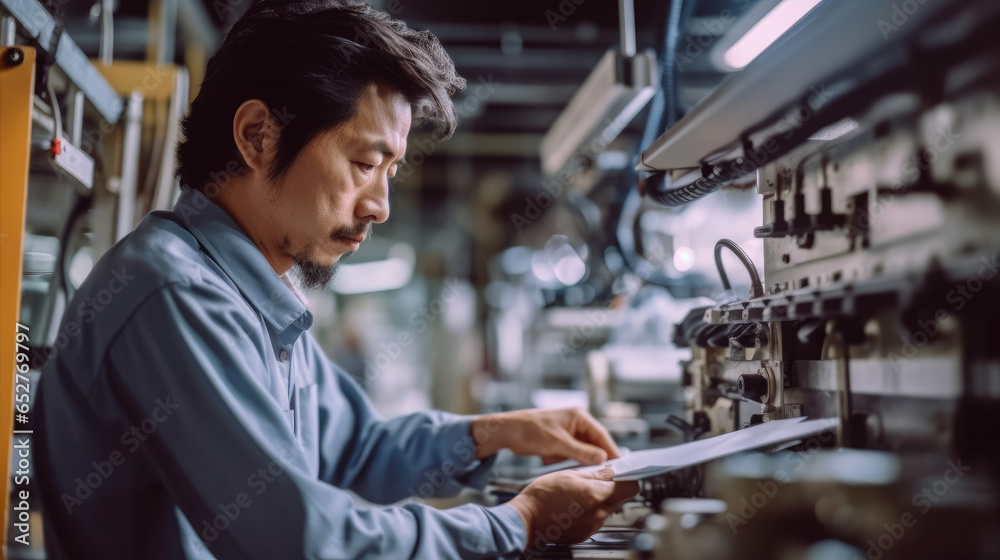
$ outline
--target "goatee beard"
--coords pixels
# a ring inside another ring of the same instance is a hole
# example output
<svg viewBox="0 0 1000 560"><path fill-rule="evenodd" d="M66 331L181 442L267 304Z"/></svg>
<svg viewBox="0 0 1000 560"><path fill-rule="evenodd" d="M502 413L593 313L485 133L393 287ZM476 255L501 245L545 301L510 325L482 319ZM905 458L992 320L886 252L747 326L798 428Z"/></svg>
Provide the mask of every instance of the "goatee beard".
<svg viewBox="0 0 1000 560"><path fill-rule="evenodd" d="M298 285L301 289L309 291L324 289L335 277L340 267L341 263L354 253L348 252L342 255L333 265L322 265L310 259L306 258L299 260L294 268L294 275Z"/></svg>
<svg viewBox="0 0 1000 560"><path fill-rule="evenodd" d="M294 275L300 288L304 290L322 290L335 278L341 264L355 252L345 252L333 265L322 265L308 258L303 250L295 259ZM372 224L368 222L352 228L341 228L331 237L335 238L346 238L369 237L372 229ZM286 246L288 241L286 236Z"/></svg>

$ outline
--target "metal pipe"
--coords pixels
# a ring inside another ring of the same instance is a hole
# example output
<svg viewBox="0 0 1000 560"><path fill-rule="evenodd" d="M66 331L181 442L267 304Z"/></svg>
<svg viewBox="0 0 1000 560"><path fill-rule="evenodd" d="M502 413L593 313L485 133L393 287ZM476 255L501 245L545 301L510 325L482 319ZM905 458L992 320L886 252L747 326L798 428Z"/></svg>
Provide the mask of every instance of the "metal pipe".
<svg viewBox="0 0 1000 560"><path fill-rule="evenodd" d="M128 100L123 140L122 165L118 195L118 208L114 238L116 242L132 230L134 222L139 175L139 161L143 105L144 95L137 90L132 92Z"/></svg>
<svg viewBox="0 0 1000 560"><path fill-rule="evenodd" d="M15 46L16 30L16 21L13 16L12 16L3 11L3 14L0 18L0 46Z"/></svg>
<svg viewBox="0 0 1000 560"><path fill-rule="evenodd" d="M188 106L189 81L187 71L182 67L177 69L176 77L167 118L168 121L159 176L152 201L152 209L168 209L172 207L179 192L179 181L174 175L174 156L180 132L180 121Z"/></svg>
<svg viewBox="0 0 1000 560"><path fill-rule="evenodd" d="M175 49L177 33L178 5L177 0L159 0L159 15L158 22L159 26L156 58L156 62L163 64L172 64L174 60Z"/></svg>
<svg viewBox="0 0 1000 560"><path fill-rule="evenodd" d="M113 60L114 34L113 17L113 10L114 0L103 0L101 4L101 35L99 45L99 57L105 67L110 67Z"/></svg>
<svg viewBox="0 0 1000 560"><path fill-rule="evenodd" d="M636 35L634 9L634 5L633 0L619 0L619 6L621 51L624 56L628 57L632 57L636 55Z"/></svg>
<svg viewBox="0 0 1000 560"><path fill-rule="evenodd" d="M67 110L65 126L69 129L64 131L71 144L79 148L81 144L83 123L85 94L78 88L74 85L70 85L67 94Z"/></svg>
<svg viewBox="0 0 1000 560"><path fill-rule="evenodd" d="M215 52L220 42L220 36L203 4L195 0L178 0L178 17L177 22L178 32L182 34L186 43L198 42L210 55ZM227 22L230 13L234 13L233 21L235 21L236 9L234 7L231 12L227 11Z"/></svg>
<svg viewBox="0 0 1000 560"><path fill-rule="evenodd" d="M851 447L853 443L850 422L852 414L852 405L850 375L850 353L847 338L844 332L844 326L840 321L832 320L829 324L827 335L832 338L833 344L836 349L837 373L837 414L840 422L840 426L837 435L837 447Z"/></svg>

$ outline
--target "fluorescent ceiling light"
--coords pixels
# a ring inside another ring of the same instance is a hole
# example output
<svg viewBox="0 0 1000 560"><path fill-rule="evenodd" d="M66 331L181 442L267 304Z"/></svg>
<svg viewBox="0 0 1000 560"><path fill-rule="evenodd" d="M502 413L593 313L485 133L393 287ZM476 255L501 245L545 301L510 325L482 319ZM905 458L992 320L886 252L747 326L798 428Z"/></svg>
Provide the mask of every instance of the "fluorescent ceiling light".
<svg viewBox="0 0 1000 560"><path fill-rule="evenodd" d="M810 140L829 141L840 137L858 128L858 122L848 117L827 126L818 131L808 138Z"/></svg>
<svg viewBox="0 0 1000 560"><path fill-rule="evenodd" d="M756 23L723 54L723 62L733 69L740 69L745 67L813 8L823 0L783 0Z"/></svg>

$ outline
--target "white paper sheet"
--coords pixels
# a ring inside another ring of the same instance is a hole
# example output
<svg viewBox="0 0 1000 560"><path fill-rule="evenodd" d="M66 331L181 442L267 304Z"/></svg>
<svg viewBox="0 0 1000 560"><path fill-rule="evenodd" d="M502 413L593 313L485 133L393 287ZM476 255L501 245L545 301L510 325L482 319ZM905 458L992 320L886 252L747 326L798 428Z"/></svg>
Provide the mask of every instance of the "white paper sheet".
<svg viewBox="0 0 1000 560"><path fill-rule="evenodd" d="M697 441L664 448L643 450L626 453L620 458L607 461L603 464L576 468L580 472L606 475L613 472L613 479L619 481L638 480L677 469L702 463L736 453L756 449L803 438L824 432L835 432L839 422L837 418L828 418L809 420L801 417L767 422L752 427Z"/></svg>

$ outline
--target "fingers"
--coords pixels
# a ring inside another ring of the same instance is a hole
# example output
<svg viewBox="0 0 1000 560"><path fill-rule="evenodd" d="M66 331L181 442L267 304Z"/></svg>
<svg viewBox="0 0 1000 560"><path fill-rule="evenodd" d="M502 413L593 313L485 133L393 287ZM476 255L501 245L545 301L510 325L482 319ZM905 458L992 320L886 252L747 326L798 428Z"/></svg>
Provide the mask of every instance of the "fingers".
<svg viewBox="0 0 1000 560"><path fill-rule="evenodd" d="M638 494L640 489L638 482L634 481L627 481L625 482L614 482L614 489L612 494L608 501L613 503L617 506Z"/></svg>
<svg viewBox="0 0 1000 560"><path fill-rule="evenodd" d="M612 481L615 474L614 468L610 465L598 470L587 473L592 477L598 480L603 481Z"/></svg>
<svg viewBox="0 0 1000 560"><path fill-rule="evenodd" d="M608 458L617 458L621 456L621 453L613 438L605 427L592 416L588 413L583 411L578 420L577 429L577 435L581 436L606 452Z"/></svg>
<svg viewBox="0 0 1000 560"><path fill-rule="evenodd" d="M585 504L588 509L595 508L600 508L611 501L615 495L615 491L616 483L609 480L590 480L587 485L587 493L593 501L589 504Z"/></svg>
<svg viewBox="0 0 1000 560"><path fill-rule="evenodd" d="M576 460L584 465L598 464L604 462L608 457L608 453L603 449L594 445L578 440L567 434L565 437L560 437L559 440L557 453Z"/></svg>
<svg viewBox="0 0 1000 560"><path fill-rule="evenodd" d="M610 467L591 473L576 473L580 476L590 476L597 479L592 487L593 489L593 494L600 504L615 506L611 509L617 509L617 506L638 494L641 489L637 481L627 481L617 482L612 480L614 473Z"/></svg>

